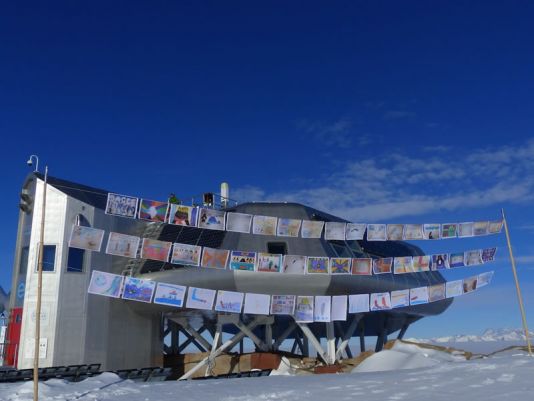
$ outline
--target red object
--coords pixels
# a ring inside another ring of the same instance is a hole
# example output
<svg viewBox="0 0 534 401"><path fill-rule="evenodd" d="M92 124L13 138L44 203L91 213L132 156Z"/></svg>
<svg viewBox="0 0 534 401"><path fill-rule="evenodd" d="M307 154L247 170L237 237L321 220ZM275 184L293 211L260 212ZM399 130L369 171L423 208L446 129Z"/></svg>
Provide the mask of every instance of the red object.
<svg viewBox="0 0 534 401"><path fill-rule="evenodd" d="M17 359L19 347L21 331L23 308L13 308L10 313L6 336L4 348L5 350L4 364L8 366L17 366Z"/></svg>
<svg viewBox="0 0 534 401"><path fill-rule="evenodd" d="M343 368L343 366L339 365L329 365L325 366L318 366L314 368L314 373L317 374L333 374L341 372Z"/></svg>
<svg viewBox="0 0 534 401"><path fill-rule="evenodd" d="M251 365L251 369L258 369L262 370L267 369L278 369L281 361L281 357L279 354L271 353L255 353L251 355L250 361Z"/></svg>

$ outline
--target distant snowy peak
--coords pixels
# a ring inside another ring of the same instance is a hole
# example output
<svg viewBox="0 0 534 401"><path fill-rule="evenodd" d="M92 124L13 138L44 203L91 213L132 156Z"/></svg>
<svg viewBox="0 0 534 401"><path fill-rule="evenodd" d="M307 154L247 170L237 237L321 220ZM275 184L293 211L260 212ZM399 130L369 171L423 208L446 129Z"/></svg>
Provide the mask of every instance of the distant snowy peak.
<svg viewBox="0 0 534 401"><path fill-rule="evenodd" d="M515 341L524 341L526 340L523 329L488 329L481 335L460 335L440 337L427 340L436 343L454 343L477 342ZM534 340L534 332L530 331L530 338ZM414 341L426 341L417 339Z"/></svg>

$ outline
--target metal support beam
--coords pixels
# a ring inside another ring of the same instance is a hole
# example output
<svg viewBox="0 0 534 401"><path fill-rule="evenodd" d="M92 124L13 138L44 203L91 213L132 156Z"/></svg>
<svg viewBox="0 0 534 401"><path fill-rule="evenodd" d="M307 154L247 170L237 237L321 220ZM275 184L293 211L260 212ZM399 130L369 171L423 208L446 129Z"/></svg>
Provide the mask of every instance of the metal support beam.
<svg viewBox="0 0 534 401"><path fill-rule="evenodd" d="M341 359L343 352L347 350L347 356L351 357L351 355L349 356L350 349L348 349L348 344L354 333L359 323L363 316L363 314L355 314L351 323L347 330L343 335L343 339L341 343L338 347L336 353L336 360Z"/></svg>
<svg viewBox="0 0 534 401"><path fill-rule="evenodd" d="M191 344L195 345L200 352L205 352L210 350L210 347L206 348L196 340L197 339L184 329L180 327L177 331L177 339L180 332L184 334L186 338L185 342L178 346L177 351L176 353L179 354L188 346ZM201 328L197 334L201 334L204 330L204 328Z"/></svg>
<svg viewBox="0 0 534 401"><path fill-rule="evenodd" d="M265 337L264 339L269 351L272 350L273 346L273 338L272 323L265 325ZM273 318L273 322L274 324L274 320Z"/></svg>
<svg viewBox="0 0 534 401"><path fill-rule="evenodd" d="M296 323L300 328L304 334L308 339L316 350L319 356L327 365L331 364L330 359L327 353L322 347L319 340L316 338L306 323L302 323L296 322Z"/></svg>
<svg viewBox="0 0 534 401"><path fill-rule="evenodd" d="M397 337L397 339L402 340L406 332L410 325L409 321L407 320L403 325L401 328Z"/></svg>
<svg viewBox="0 0 534 401"><path fill-rule="evenodd" d="M361 320L359 326L360 347L360 351L363 352L367 351L366 350L365 339L365 329L364 322L365 321Z"/></svg>
<svg viewBox="0 0 534 401"><path fill-rule="evenodd" d="M272 347L275 351L277 351L284 340L294 331L297 326L295 322L291 322L284 332L278 337Z"/></svg>
<svg viewBox="0 0 534 401"><path fill-rule="evenodd" d="M244 333L249 337L260 350L264 351L268 351L268 348L262 340L258 337L245 325L239 320L233 324L235 325ZM236 316L239 318L238 314Z"/></svg>
<svg viewBox="0 0 534 401"><path fill-rule="evenodd" d="M211 350L211 345L205 338L200 335L199 331L195 330L188 322L186 318L168 318L171 320L180 326L181 326L183 334L186 334L186 331L190 336L194 337L197 342L206 350ZM206 330L203 325L200 330Z"/></svg>
<svg viewBox="0 0 534 401"><path fill-rule="evenodd" d="M325 323L326 329L327 351L328 363L330 364L334 364L336 360L336 342L334 324L333 322L327 322Z"/></svg>
<svg viewBox="0 0 534 401"><path fill-rule="evenodd" d="M241 331L235 335L220 346L212 351L208 357L206 357L202 360L190 370L177 380L185 380L190 378L193 374L213 360L227 349L230 349L237 344L240 340L247 335L242 331ZM255 327L262 324L266 324L267 319L263 316L258 316L251 321L246 327L250 331L254 330ZM215 345L215 338L214 343Z"/></svg>
<svg viewBox="0 0 534 401"><path fill-rule="evenodd" d="M375 352L380 352L383 348L387 340L387 329L388 317L387 315L383 315L382 320L382 326L380 330L379 335L377 338L375 349Z"/></svg>
<svg viewBox="0 0 534 401"><path fill-rule="evenodd" d="M309 342L306 336L303 333L302 338L303 349L303 353L302 355L306 357L309 357Z"/></svg>

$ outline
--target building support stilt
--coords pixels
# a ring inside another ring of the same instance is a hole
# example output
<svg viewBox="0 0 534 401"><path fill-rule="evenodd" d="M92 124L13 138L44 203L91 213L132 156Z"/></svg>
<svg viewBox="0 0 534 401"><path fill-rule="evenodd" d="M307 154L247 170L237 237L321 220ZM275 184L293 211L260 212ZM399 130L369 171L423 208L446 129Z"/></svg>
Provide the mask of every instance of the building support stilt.
<svg viewBox="0 0 534 401"><path fill-rule="evenodd" d="M224 324L222 320L229 320L228 322L236 325L240 331L217 348L213 348L209 355L202 360L190 370L179 378L178 380L184 380L188 379L192 376L199 370L207 365L209 366L215 358L226 350L230 349L240 342L245 337L250 335L257 326L265 324L272 324L272 316L258 316L256 317L246 325L245 325L239 320L237 325L235 319L230 318L228 319L224 319L225 315L218 315L218 324ZM215 335L217 339L214 338L214 344L220 340L218 335L219 331L218 329ZM259 340L262 343L257 336L253 335L254 338L250 338L255 342ZM239 315L235 315L238 319L239 319Z"/></svg>
<svg viewBox="0 0 534 401"><path fill-rule="evenodd" d="M344 351L347 351L347 356L351 357L352 355L349 356L350 349L348 348L348 344L354 333L359 323L363 316L363 314L355 314L351 323L344 334L342 341L338 347L336 353L336 360L341 359Z"/></svg>

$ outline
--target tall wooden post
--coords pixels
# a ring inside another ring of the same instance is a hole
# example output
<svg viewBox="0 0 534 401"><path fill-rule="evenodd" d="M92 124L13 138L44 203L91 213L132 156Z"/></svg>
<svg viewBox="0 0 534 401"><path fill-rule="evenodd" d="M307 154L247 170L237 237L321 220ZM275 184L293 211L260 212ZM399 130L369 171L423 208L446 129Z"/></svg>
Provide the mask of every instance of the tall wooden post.
<svg viewBox="0 0 534 401"><path fill-rule="evenodd" d="M36 302L35 319L36 324L35 331L34 358L33 375L33 400L38 401L38 384L39 376L38 372L39 364L40 327L41 309L42 285L43 262L44 240L45 216L46 206L47 180L48 168L46 165L45 169L42 202L40 236L39 248L38 269L37 304Z"/></svg>
<svg viewBox="0 0 534 401"><path fill-rule="evenodd" d="M520 288L516 269L515 260L513 254L508 226L507 221L505 217L504 209L501 209L502 213L502 217L506 235L509 253L516 289L519 304L522 320L523 327L527 343L528 352L531 357L532 353L530 338L524 307Z"/></svg>

